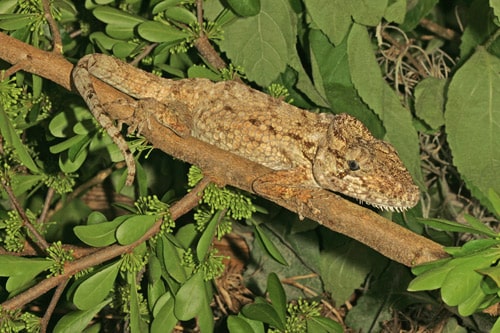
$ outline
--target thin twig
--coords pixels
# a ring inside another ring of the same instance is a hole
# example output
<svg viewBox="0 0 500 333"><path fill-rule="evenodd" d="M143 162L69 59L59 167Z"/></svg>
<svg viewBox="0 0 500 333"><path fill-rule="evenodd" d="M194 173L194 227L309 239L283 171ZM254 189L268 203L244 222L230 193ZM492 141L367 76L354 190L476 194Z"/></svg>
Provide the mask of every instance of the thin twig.
<svg viewBox="0 0 500 333"><path fill-rule="evenodd" d="M39 248L45 252L49 245L46 240L42 237L38 231L31 223L24 210L13 192L11 187L7 183L3 177L0 182L3 188L9 197L10 201L18 213L21 218L23 222L23 226L24 226L29 230L28 237L30 234L34 237L30 237L37 245Z"/></svg>
<svg viewBox="0 0 500 333"><path fill-rule="evenodd" d="M130 62L131 65L137 66L141 60L151 53L154 48L159 44L157 43L153 43L151 44L146 46L140 54L135 57L133 61Z"/></svg>
<svg viewBox="0 0 500 333"><path fill-rule="evenodd" d="M52 51L58 54L62 54L63 48L62 41L57 24L54 19L51 13L49 0L42 0L42 2L44 13L45 18L47 21L49 25L52 34L53 40L53 49Z"/></svg>
<svg viewBox="0 0 500 333"><path fill-rule="evenodd" d="M4 72L3 77L0 78L1 80L14 74L18 71L21 70L23 70L26 64L22 61L20 62L15 64L8 69Z"/></svg>
<svg viewBox="0 0 500 333"><path fill-rule="evenodd" d="M46 222L47 215L49 211L52 200L55 194L55 190L53 188L49 188L46 195L42 211L38 219L38 222L42 224Z"/></svg>
<svg viewBox="0 0 500 333"><path fill-rule="evenodd" d="M47 331L47 327L51 317L62 294L69 280L70 279L66 279L66 280L60 283L57 287L52 297L49 305L46 310L44 315L41 320L41 333L45 333Z"/></svg>
<svg viewBox="0 0 500 333"><path fill-rule="evenodd" d="M210 43L210 42L204 30L203 19L203 0L197 0L196 4L197 18L200 29L200 33L198 37L194 42L195 47L203 58L208 62L208 64L218 70L220 70L227 67L227 65Z"/></svg>
<svg viewBox="0 0 500 333"><path fill-rule="evenodd" d="M458 36L458 35L454 30L443 27L436 23L428 19L424 18L419 21L420 25L438 36L444 39L449 40L453 40L459 37Z"/></svg>

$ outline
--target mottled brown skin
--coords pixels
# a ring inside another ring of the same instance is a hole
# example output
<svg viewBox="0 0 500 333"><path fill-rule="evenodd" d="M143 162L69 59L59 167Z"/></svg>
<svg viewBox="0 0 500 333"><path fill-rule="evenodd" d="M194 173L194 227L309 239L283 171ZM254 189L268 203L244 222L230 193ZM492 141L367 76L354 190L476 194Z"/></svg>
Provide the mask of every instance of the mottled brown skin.
<svg viewBox="0 0 500 333"><path fill-rule="evenodd" d="M196 138L275 170L275 175L270 175L266 180L297 188L323 188L350 196L379 208L401 211L414 206L419 198L419 190L391 145L374 137L360 121L347 114L335 115L305 111L234 81L229 81L214 83L206 79L195 79L173 80L163 79L135 68L111 57L95 54L84 57L80 62L90 74L137 99L139 107L146 108L158 121L182 136L190 135ZM84 97L90 93L80 91ZM93 114L103 114L104 110L97 112Z"/></svg>

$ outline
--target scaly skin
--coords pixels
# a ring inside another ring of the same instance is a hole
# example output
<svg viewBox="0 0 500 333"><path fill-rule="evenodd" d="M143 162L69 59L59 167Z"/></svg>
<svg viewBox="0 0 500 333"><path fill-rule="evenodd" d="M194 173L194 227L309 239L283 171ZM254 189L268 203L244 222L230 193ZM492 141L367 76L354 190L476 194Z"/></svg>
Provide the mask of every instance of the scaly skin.
<svg viewBox="0 0 500 333"><path fill-rule="evenodd" d="M142 102L147 111L161 123L182 136L189 135L277 171L274 181L286 186L305 188L322 188L341 193L380 208L401 211L414 206L419 198L419 191L395 150L389 143L376 139L360 121L347 114L336 115L310 112L295 107L237 82L229 81L214 83L206 79L169 80L158 77L140 70L109 56L94 54L82 58L74 73L74 79L82 76L80 72L85 71L106 83ZM97 94L89 91L89 85L83 85L82 94L96 117L108 131L108 119L101 116L106 113L93 98Z"/></svg>

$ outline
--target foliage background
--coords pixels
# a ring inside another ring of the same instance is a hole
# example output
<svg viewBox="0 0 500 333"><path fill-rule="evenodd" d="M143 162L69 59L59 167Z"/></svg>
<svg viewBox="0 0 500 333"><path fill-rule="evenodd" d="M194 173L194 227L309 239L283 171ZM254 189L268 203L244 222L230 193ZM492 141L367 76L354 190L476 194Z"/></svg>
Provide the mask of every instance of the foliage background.
<svg viewBox="0 0 500 333"><path fill-rule="evenodd" d="M2 186L1 227L3 252L0 261L3 288L2 329L16 331L17 326L33 332L38 326L59 332L80 330L103 331L126 327L133 332L200 327L202 331L221 330L262 332L264 327L282 331L293 326L299 331L335 331L339 326L318 318L332 318L347 330L379 331L398 330L490 331L495 319L481 310L498 315L491 307L499 301L497 273L476 273L485 266L496 268L498 240L496 224L499 208L493 193L500 193L499 99L498 18L500 4L493 0L457 1L418 0L334 1L291 0L255 1L88 1L84 3L59 0L50 1L50 11L59 26L55 30L46 16L48 2L7 0L0 3L0 29L4 33L44 50L60 51L73 63L87 53L105 53L140 64L143 69L171 78L204 77L216 80L238 76L250 85L312 111L351 113L365 123L375 136L392 142L423 192L420 205L404 214L385 215L396 223L447 246L458 246L484 237L489 243L480 247L491 255L480 267L459 265L454 274L473 271L470 291L459 280L438 285L434 274L429 284L413 284L414 290L451 289L463 298L451 304L438 292L407 292L411 271L365 246L254 197L251 206L242 193L208 187L202 207L173 224L166 203L178 202L197 181L187 182L187 166L157 151L150 152L141 137L128 140L141 161L135 190L123 186L124 171L110 168L123 157L98 127L79 97L39 77L4 66L12 79L1 82ZM46 276L64 276L51 298L28 299L14 311L7 299L43 281ZM234 259L224 267L213 243L233 229L245 264L234 268ZM89 255L95 246L108 254L82 271L70 262ZM219 59L213 60L199 41L206 35ZM93 176L104 171L112 181L96 187ZM267 290L271 303L256 297L257 307L240 307ZM117 217L125 212L108 205L108 201L121 201L119 207L133 214ZM464 223L471 228L465 230L436 218ZM464 311L463 302L473 297L480 299ZM57 304L59 316L42 310ZM436 223L430 228L418 222L420 217ZM286 297L272 272L285 284ZM310 305L300 305L299 297L309 300ZM478 245L466 256L478 255ZM287 311L285 299L295 301ZM34 241L42 251L32 252ZM199 174L192 170L191 177L199 180Z"/></svg>

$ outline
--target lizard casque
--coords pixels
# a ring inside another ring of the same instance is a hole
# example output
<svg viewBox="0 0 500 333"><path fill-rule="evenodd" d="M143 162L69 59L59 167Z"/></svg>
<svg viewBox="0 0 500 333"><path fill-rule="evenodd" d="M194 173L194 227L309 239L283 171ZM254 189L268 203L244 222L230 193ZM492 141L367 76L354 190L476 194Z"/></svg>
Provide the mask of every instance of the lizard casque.
<svg viewBox="0 0 500 333"><path fill-rule="evenodd" d="M304 188L323 188L349 196L382 209L401 211L414 206L419 198L419 191L392 145L373 137L366 127L357 119L347 114L314 113L298 108L237 82L229 81L215 83L203 78L176 80L164 79L143 71L114 58L99 54L92 54L82 58L73 71L74 84L83 97L97 120L107 131L124 155L129 170L128 185L133 181L135 166L133 157L119 130L107 114L92 84L92 76L137 99L137 107L145 108L151 116L181 136L189 135L267 167L276 171L265 181L276 181L282 185ZM134 128L140 128L141 124L130 124Z"/></svg>

